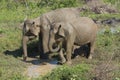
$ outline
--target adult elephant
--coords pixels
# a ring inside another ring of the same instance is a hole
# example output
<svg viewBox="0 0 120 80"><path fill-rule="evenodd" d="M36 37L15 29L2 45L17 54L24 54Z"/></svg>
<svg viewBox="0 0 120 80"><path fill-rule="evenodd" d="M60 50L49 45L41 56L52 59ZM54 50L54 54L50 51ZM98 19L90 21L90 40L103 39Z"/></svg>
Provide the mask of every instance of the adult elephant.
<svg viewBox="0 0 120 80"><path fill-rule="evenodd" d="M74 19L73 22L69 23L70 22L62 22L54 23L52 28L51 29L50 34L50 38L49 47L52 52L56 52L55 51L53 48L53 47L55 43L59 42L59 44L58 46L61 48L62 47L60 44L60 43L64 43L66 44L63 44L67 46L63 46L65 47L66 57L66 61L65 58L62 52L61 53L61 49L60 50L60 56L62 61L61 62L61 63L65 63L65 60L67 64L71 64L71 54L74 44L79 46L87 44L89 47L89 53L87 57L90 59L92 59L92 55L94 52L94 45L97 32L97 26L92 19L91 19L87 17L79 17L81 18ZM54 39L57 41L57 42L54 41Z"/></svg>
<svg viewBox="0 0 120 80"><path fill-rule="evenodd" d="M50 28L52 23L57 22L65 21L70 22L72 22L73 19L79 17L79 12L80 12L79 8L64 8L60 9L54 10L50 12L44 14L39 17L32 20L28 20L24 21L24 25L23 30L24 34L23 32L23 38L22 42L23 44L24 60L26 60L27 56L27 42L31 36L31 34L33 39L34 37L39 35L40 41L39 41L42 46L41 48L43 52L41 52L44 57L44 54L49 53L48 43L49 39L49 34ZM25 33L30 33L30 35L28 35ZM57 52L57 49L56 50Z"/></svg>

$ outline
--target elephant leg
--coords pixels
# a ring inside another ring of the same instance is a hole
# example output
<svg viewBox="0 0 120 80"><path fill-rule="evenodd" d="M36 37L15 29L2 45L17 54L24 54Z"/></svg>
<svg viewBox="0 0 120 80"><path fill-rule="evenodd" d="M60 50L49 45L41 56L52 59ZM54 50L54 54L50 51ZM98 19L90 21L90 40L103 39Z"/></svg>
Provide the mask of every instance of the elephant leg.
<svg viewBox="0 0 120 80"><path fill-rule="evenodd" d="M93 54L94 52L94 47L95 43L93 42L92 41L89 45L89 50L88 59L92 59Z"/></svg>
<svg viewBox="0 0 120 80"><path fill-rule="evenodd" d="M48 57L45 55L43 50L43 46L42 41L43 43L42 38L42 34L39 34L39 39L38 46L38 50L40 54L40 58L45 59Z"/></svg>
<svg viewBox="0 0 120 80"><path fill-rule="evenodd" d="M69 64L67 65L72 64L71 58L72 54L72 50L74 41L70 39L67 41L66 50L66 60L67 58L66 64Z"/></svg>
<svg viewBox="0 0 120 80"><path fill-rule="evenodd" d="M42 40L43 52L43 58L46 58L44 59L49 58L49 51L48 46L49 34L48 35L49 32L48 31L44 31L44 33L42 33L43 37L42 35ZM45 32L46 32L46 33L45 34Z"/></svg>
<svg viewBox="0 0 120 80"><path fill-rule="evenodd" d="M59 56L61 60L57 63L63 64L67 61L66 60L64 56L63 50L61 48L59 54Z"/></svg>
<svg viewBox="0 0 120 80"><path fill-rule="evenodd" d="M27 43L29 40L28 36L23 36L22 44L23 46L23 50L24 54L23 59L25 62L27 58Z"/></svg>
<svg viewBox="0 0 120 80"><path fill-rule="evenodd" d="M43 58L44 52L43 54L43 49L41 41L39 39L38 45L38 49L40 56L40 58Z"/></svg>

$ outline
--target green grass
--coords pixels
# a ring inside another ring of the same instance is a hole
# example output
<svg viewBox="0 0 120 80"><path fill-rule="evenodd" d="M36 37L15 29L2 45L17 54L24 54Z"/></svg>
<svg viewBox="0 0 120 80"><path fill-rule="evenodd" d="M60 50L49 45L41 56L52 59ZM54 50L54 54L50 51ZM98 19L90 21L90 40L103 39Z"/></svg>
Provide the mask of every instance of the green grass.
<svg viewBox="0 0 120 80"><path fill-rule="evenodd" d="M80 3L78 2L74 4L70 4L67 6L66 6L67 2L67 1L64 3L58 3L59 5L58 7L56 3L53 3L54 5L47 6L49 5L45 3L43 7L37 6L37 3L30 3L28 0L28 5L29 9L28 11L25 5L25 4L20 3L16 3L12 2L14 0L10 0L7 2L4 1L6 0L2 0L0 3L1 6L0 7L1 12L0 13L0 80L27 80L29 79L25 76L23 76L23 73L27 66L27 64L21 61L22 55L21 43L22 33L21 29L18 28L22 22L23 22L26 15L27 14L28 14L28 18L33 18L37 17L43 13L44 13L53 9L64 7L67 7L74 6L72 7L78 6L82 6L84 2ZM114 34L110 33L110 29L108 27L105 32L101 34L98 34L96 42L95 55L93 60L88 60L84 58L81 58L81 64L70 66L72 67L66 66L62 66L54 70L53 71L42 78L41 79L41 75L38 79L31 79L34 80L53 80L53 76L56 80L62 79L69 80L88 80L93 77L97 75L93 74L90 75L91 72L92 74L93 67L97 67L102 64L101 63L101 62L105 62L109 61L109 60L113 53L114 53L111 64L112 62L114 65L115 66L119 66L120 69L120 54L119 56L120 50L120 39L119 34L120 36L120 30L119 32ZM113 17L120 18L120 14L96 14L92 12L88 11L80 13L82 16L86 16L90 17L94 19L107 19ZM112 76L113 76L113 80L120 80L120 72L115 70L111 72ZM114 0L107 0L103 0L107 3L115 3L111 1L116 1ZM34 47L33 45L29 51L30 53L33 47L34 48L35 44ZM6 6L9 5L10 7ZM118 8L120 8L119 5Z"/></svg>
<svg viewBox="0 0 120 80"><path fill-rule="evenodd" d="M18 28L17 27L18 23L1 23L0 28L0 35L3 35L0 38L0 80L25 80L25 76L24 78L23 73L20 72L23 71L24 71L27 65L21 61L20 56L19 55L21 55L21 52L19 49L20 52L16 52L15 50L20 48L21 46L21 30ZM18 56L19 56L20 57L16 57Z"/></svg>
<svg viewBox="0 0 120 80"><path fill-rule="evenodd" d="M24 63L20 60L13 57L14 56L5 55L1 53L0 56L0 60L1 58L0 63L0 80L25 80L26 78L26 77L22 75L24 74L20 72L23 71L24 71L26 67L26 64Z"/></svg>
<svg viewBox="0 0 120 80"><path fill-rule="evenodd" d="M87 16L93 19L98 20L103 20L111 18L118 18L119 19L120 18L120 14L118 13L117 15L116 13L112 14L107 13L105 14L96 14L93 12L89 10L85 11L84 11L79 14L82 16Z"/></svg>
<svg viewBox="0 0 120 80"><path fill-rule="evenodd" d="M4 24L2 25L1 23L0 28L0 32L2 36L0 39L1 44L0 47L0 52L3 52L5 50L13 50L20 47L21 43L21 38L22 34L21 30L19 30L16 26L15 28L15 24Z"/></svg>
<svg viewBox="0 0 120 80"><path fill-rule="evenodd" d="M56 68L58 69L54 69L51 73L47 75L42 78L44 80L53 80L54 77L54 80L87 80L90 78L84 76L87 76L87 74L90 69L90 65L84 64L79 64L81 65L71 66L73 67L65 66L66 65Z"/></svg>

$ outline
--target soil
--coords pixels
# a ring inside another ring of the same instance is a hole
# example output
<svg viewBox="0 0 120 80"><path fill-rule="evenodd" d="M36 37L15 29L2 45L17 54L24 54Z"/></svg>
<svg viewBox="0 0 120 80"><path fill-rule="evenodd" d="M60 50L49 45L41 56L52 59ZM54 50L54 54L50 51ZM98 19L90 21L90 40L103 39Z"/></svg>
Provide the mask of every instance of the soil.
<svg viewBox="0 0 120 80"><path fill-rule="evenodd" d="M31 79L32 78L36 78L40 76L43 76L50 72L57 67L61 65L58 65L57 62L59 62L55 59L47 60L48 59L44 60L36 58L28 58L26 62L28 65L28 66L25 72L24 71L24 75L25 75L29 76L27 77ZM78 56L76 56L76 57L72 59L72 63L71 67L73 65L80 64L83 59L85 60L89 60L84 57Z"/></svg>
<svg viewBox="0 0 120 80"><path fill-rule="evenodd" d="M25 72L23 73L26 75L30 78L36 78L40 76L42 76L50 72L51 71L53 71L51 70L55 68L59 65L57 65L57 60L56 59L48 60L41 60L37 58L28 58L27 62L25 63L28 63L28 66Z"/></svg>
<svg viewBox="0 0 120 80"><path fill-rule="evenodd" d="M39 59L38 57L32 58L28 57L26 62L24 62L28 64L28 66L25 72L24 71L24 75L26 75L30 78L37 78L37 77L46 75L47 73L51 71L55 68L59 66L61 66L56 63L59 61L56 61L58 60L53 57L52 59L49 60L49 59L42 60L44 59ZM85 52L81 50L86 50L83 48L87 46L80 47L80 51L78 46L75 46L75 50L76 48L75 52L73 52L77 54L73 55L73 56L77 58L72 59L73 61L72 62L73 64L71 65L75 65L80 63L81 60L82 59L77 56L78 55L78 51L81 56L83 52L84 53ZM87 59L85 57L82 58ZM79 49L76 49L77 47Z"/></svg>
<svg viewBox="0 0 120 80"><path fill-rule="evenodd" d="M85 56L78 55L74 58L72 58L72 63L71 67L72 66L83 63L90 64L93 66L94 66L92 70L93 71L89 71L93 73L94 73L95 77L96 78L92 80L99 80L99 78L102 80L106 80L107 77L109 79L107 80L112 80L112 78L110 77L114 76L110 74L113 74L111 73L120 69L120 67L118 65L114 65L114 62L109 60L109 64L107 60L105 61L101 60L100 62L99 59L95 59L98 58L95 54L92 60L87 59ZM27 75L29 79L33 78L37 78L41 76L43 76L50 72L54 69L58 67L59 66L61 66L57 64L57 60L56 59L46 60L48 59L44 60L37 58L28 58L26 64L27 62L28 66L25 72L24 71L24 75ZM104 72L104 73L102 76L101 73L102 73Z"/></svg>

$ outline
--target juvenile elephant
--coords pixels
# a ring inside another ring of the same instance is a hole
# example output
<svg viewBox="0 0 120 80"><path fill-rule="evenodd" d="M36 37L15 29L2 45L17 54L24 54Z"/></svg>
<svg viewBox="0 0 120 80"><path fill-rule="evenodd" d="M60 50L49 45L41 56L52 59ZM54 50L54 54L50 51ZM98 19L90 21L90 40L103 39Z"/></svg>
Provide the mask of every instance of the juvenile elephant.
<svg viewBox="0 0 120 80"><path fill-rule="evenodd" d="M50 31L50 36L49 47L52 52L54 52L53 46L56 42L55 43L54 39L60 43L61 40L62 44L64 42L66 46L64 46L65 48L66 56L66 60L65 60L64 56L61 51L61 49L60 49L60 56L62 61L60 62L63 63L66 61L67 65L68 64L71 64L71 54L73 47L74 44L80 46L86 44L88 45L90 49L89 50L88 58L90 59L92 58L92 54L94 51L94 45L97 32L97 26L92 19L91 19L87 17L81 17L79 18L74 19L72 23L66 22L62 22L54 23L53 26ZM61 44L60 46L59 44L58 47L61 48Z"/></svg>
<svg viewBox="0 0 120 80"><path fill-rule="evenodd" d="M24 22L23 27L23 34L22 39L23 51L24 53L23 60L26 60L27 56L27 42L30 40L35 39L38 35L39 32L40 34L40 29L38 21L38 18L37 18L33 20L26 19Z"/></svg>
<svg viewBox="0 0 120 80"><path fill-rule="evenodd" d="M23 41L22 39L23 43L24 59L25 61L27 57L27 46L26 44L29 39L30 38L34 38L34 37L39 35L39 37L40 41L39 41L42 46L41 48L44 54L49 53L49 51L50 51L48 47L49 35L50 28L51 24L55 22L59 22L63 21L72 22L73 19L79 17L79 9L77 8L64 8L60 9L54 10L44 14L39 17L32 20L27 20L24 22L23 33ZM31 33L28 35L26 34ZM43 46L43 50L42 48ZM57 52L57 49L56 50Z"/></svg>

